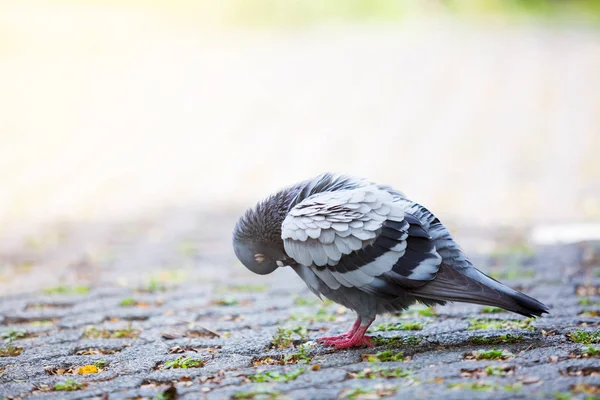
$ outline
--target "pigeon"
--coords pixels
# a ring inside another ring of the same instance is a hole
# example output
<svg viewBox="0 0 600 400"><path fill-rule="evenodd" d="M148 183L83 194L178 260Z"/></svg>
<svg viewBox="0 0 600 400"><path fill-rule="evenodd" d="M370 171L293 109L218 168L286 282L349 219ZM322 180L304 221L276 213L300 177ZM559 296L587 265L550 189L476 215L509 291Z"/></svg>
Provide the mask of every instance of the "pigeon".
<svg viewBox="0 0 600 400"><path fill-rule="evenodd" d="M315 295L327 298L357 313L357 319L349 332L338 336L322 337L318 342L339 349L365 345L372 346L373 342L365 333L378 314L391 312L398 313L418 302L427 305L443 305L449 302L463 302L499 307L528 317L539 316L549 311L548 307L535 299L506 286L476 269L439 219L427 209L393 188L350 176L326 173L281 190L248 209L235 226L233 233L233 248L237 257L245 267L256 274L265 275L285 266L293 269Z"/></svg>

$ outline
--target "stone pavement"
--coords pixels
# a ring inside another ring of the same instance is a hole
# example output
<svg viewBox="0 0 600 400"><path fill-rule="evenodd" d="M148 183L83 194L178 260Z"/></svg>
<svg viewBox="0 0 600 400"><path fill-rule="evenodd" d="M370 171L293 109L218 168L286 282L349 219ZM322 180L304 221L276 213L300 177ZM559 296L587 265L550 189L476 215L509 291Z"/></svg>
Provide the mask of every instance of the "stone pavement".
<svg viewBox="0 0 600 400"><path fill-rule="evenodd" d="M5 341L0 348L0 399L96 399L235 399L434 398L454 399L473 398L597 398L600 394L600 302L599 251L597 243L532 247L522 238L513 239L510 235L461 229L456 234L482 270L550 305L551 315L531 321L493 308L458 304L430 309L416 306L401 316L380 315L371 329L380 343L375 347L336 351L314 343L318 337L347 331L354 319L352 312L313 297L289 269L264 278L252 275L234 260L227 238L234 218L183 213L148 222L122 224L119 228L95 227L97 233L87 233L102 250L85 248L84 232L94 231L93 227L64 227L59 239L3 253L3 260L21 261L21 279L14 280L12 294L0 298L0 333ZM25 263L35 264L35 257L61 259L67 267L46 272ZM474 250L485 248L481 239L487 236L494 245L483 255ZM212 227L211 235L201 233Z"/></svg>

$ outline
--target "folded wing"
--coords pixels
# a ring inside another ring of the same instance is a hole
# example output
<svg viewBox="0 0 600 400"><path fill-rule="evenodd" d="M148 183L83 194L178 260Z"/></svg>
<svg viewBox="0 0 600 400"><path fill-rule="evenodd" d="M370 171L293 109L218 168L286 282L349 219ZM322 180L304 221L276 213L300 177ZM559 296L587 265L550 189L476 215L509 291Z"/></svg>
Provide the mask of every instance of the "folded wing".
<svg viewBox="0 0 600 400"><path fill-rule="evenodd" d="M305 199L290 210L281 228L286 253L299 263L312 269L318 277L334 290L342 286L358 288L366 292L387 297L397 295L399 289L419 287L435 278L442 259L436 250L434 242L418 218L405 210L388 191L374 186L316 194Z"/></svg>

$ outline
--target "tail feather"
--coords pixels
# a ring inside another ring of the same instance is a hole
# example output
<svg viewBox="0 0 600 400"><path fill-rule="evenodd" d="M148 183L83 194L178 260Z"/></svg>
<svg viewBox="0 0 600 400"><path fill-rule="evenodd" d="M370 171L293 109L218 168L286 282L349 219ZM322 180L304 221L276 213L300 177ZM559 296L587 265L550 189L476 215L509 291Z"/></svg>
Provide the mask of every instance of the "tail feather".
<svg viewBox="0 0 600 400"><path fill-rule="evenodd" d="M499 307L528 317L539 316L549 311L547 306L531 297L510 288L491 278L475 268L471 267L462 272L442 263L435 279L421 287L411 291L412 294L420 298L427 299L473 303Z"/></svg>

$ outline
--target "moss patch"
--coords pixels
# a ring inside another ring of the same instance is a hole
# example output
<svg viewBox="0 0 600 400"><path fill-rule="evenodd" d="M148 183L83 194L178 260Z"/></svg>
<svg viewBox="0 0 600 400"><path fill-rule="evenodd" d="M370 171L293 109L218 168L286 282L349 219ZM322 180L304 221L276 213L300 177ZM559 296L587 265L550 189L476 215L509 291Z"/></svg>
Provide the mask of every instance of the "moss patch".
<svg viewBox="0 0 600 400"><path fill-rule="evenodd" d="M372 332L385 331L408 330L422 330L424 326L424 323L415 321L414 322L404 321L406 322L394 323L384 323L376 324L368 330Z"/></svg>
<svg viewBox="0 0 600 400"><path fill-rule="evenodd" d="M500 313L505 312L505 310L501 308L489 306L486 306L481 309L482 314L483 313Z"/></svg>
<svg viewBox="0 0 600 400"><path fill-rule="evenodd" d="M311 315L309 314L292 314L289 318L289 320L296 321L300 320L310 322L333 322L337 320L338 316L335 314L329 313L326 309L320 308L316 313Z"/></svg>
<svg viewBox="0 0 600 400"><path fill-rule="evenodd" d="M58 286L56 287L48 288L43 290L43 293L49 295L81 295L89 293L90 289L88 286Z"/></svg>
<svg viewBox="0 0 600 400"><path fill-rule="evenodd" d="M26 338L30 336L30 334L24 329L19 329L11 328L5 331L4 331L0 334L0 338L4 340L5 343L9 343L15 340Z"/></svg>
<svg viewBox="0 0 600 400"><path fill-rule="evenodd" d="M273 338L271 343L273 348L282 349L289 347L293 345L298 345L306 341L308 333L307 329L304 327L297 327L295 328L278 328L277 334Z"/></svg>
<svg viewBox="0 0 600 400"><path fill-rule="evenodd" d="M107 355L119 353L123 348L122 347L116 348L94 348L90 347L90 348L77 349L74 353L74 355Z"/></svg>
<svg viewBox="0 0 600 400"><path fill-rule="evenodd" d="M179 358L165 362L161 367L161 369L181 369L196 368L200 368L205 365L205 361L201 359L196 359L189 357L179 357Z"/></svg>
<svg viewBox="0 0 600 400"><path fill-rule="evenodd" d="M535 329L531 326L533 319L529 318L522 320L508 320L490 319L476 318L472 318L468 320L469 324L469 330L486 330L509 329L522 329L531 330Z"/></svg>
<svg viewBox="0 0 600 400"><path fill-rule="evenodd" d="M485 350L479 349L481 350L472 351L465 354L464 357L465 360L506 360L512 358L514 358L514 354L506 350L495 349Z"/></svg>
<svg viewBox="0 0 600 400"><path fill-rule="evenodd" d="M262 284L236 284L238 285L218 286L216 291L223 292L233 291L236 292L264 292L268 290L269 286Z"/></svg>
<svg viewBox="0 0 600 400"><path fill-rule="evenodd" d="M508 344L512 344L520 342L524 339L523 335L504 334L504 335L485 337L476 336L468 339L469 343L477 345L489 345Z"/></svg>
<svg viewBox="0 0 600 400"><path fill-rule="evenodd" d="M250 375L246 378L251 382L259 383L272 382L287 382L295 380L299 376L305 372L305 369L301 368L291 372L284 373L276 371L270 371L259 373L252 375Z"/></svg>
<svg viewBox="0 0 600 400"><path fill-rule="evenodd" d="M415 336L404 336L406 337L398 336L386 338L380 336L372 337L372 342L377 345L381 345L388 346L397 347L405 345L416 345L420 344L423 338Z"/></svg>
<svg viewBox="0 0 600 400"><path fill-rule="evenodd" d="M97 338L107 339L130 338L136 338L139 336L140 332L134 329L130 326L130 327L123 329L115 330L101 329L94 327L89 327L84 331L83 336L86 338L96 339Z"/></svg>
<svg viewBox="0 0 600 400"><path fill-rule="evenodd" d="M477 368L471 369L465 368L461 369L461 377L466 378L475 378L480 379L489 376L500 376L504 377L513 375L516 368L515 366L510 366L506 364L501 365L491 365L481 368Z"/></svg>
<svg viewBox="0 0 600 400"><path fill-rule="evenodd" d="M256 399L267 400L279 398L282 394L282 392L271 389L263 388L259 388L252 391L244 391L236 392L233 396L234 399Z"/></svg>
<svg viewBox="0 0 600 400"><path fill-rule="evenodd" d="M389 349L385 351L379 352L375 354L361 354L362 361L375 362L396 362L400 361L403 362L408 361L412 358L409 356L405 356L403 352L399 352L395 353Z"/></svg>
<svg viewBox="0 0 600 400"><path fill-rule="evenodd" d="M393 396L397 391L397 387L393 386L387 386L379 385L372 388L351 388L345 389L340 393L339 398L350 399L350 400L361 399L375 399L389 397Z"/></svg>
<svg viewBox="0 0 600 400"><path fill-rule="evenodd" d="M118 304L122 307L128 307L135 306L137 305L137 301L135 299L131 298L125 298Z"/></svg>
<svg viewBox="0 0 600 400"><path fill-rule="evenodd" d="M578 328L577 330L569 332L566 335L567 338L573 342L583 344L587 344L600 343L600 330L588 331L584 331Z"/></svg>
<svg viewBox="0 0 600 400"><path fill-rule="evenodd" d="M71 379L68 379L63 382L56 383L54 386L54 390L57 391L74 391L83 389L87 386L86 385L75 380Z"/></svg>
<svg viewBox="0 0 600 400"><path fill-rule="evenodd" d="M447 386L450 390L463 389L477 391L491 392L500 390L505 391L512 391L510 392L519 391L522 387L522 383L516 383L507 385L503 385L498 383L492 382L479 381L475 382L464 382L449 384Z"/></svg>
<svg viewBox="0 0 600 400"><path fill-rule="evenodd" d="M350 376L355 379L363 379L396 378L409 378L412 376L412 372L407 369L397 368L393 369L373 368L366 368L362 370L357 372L349 373Z"/></svg>

